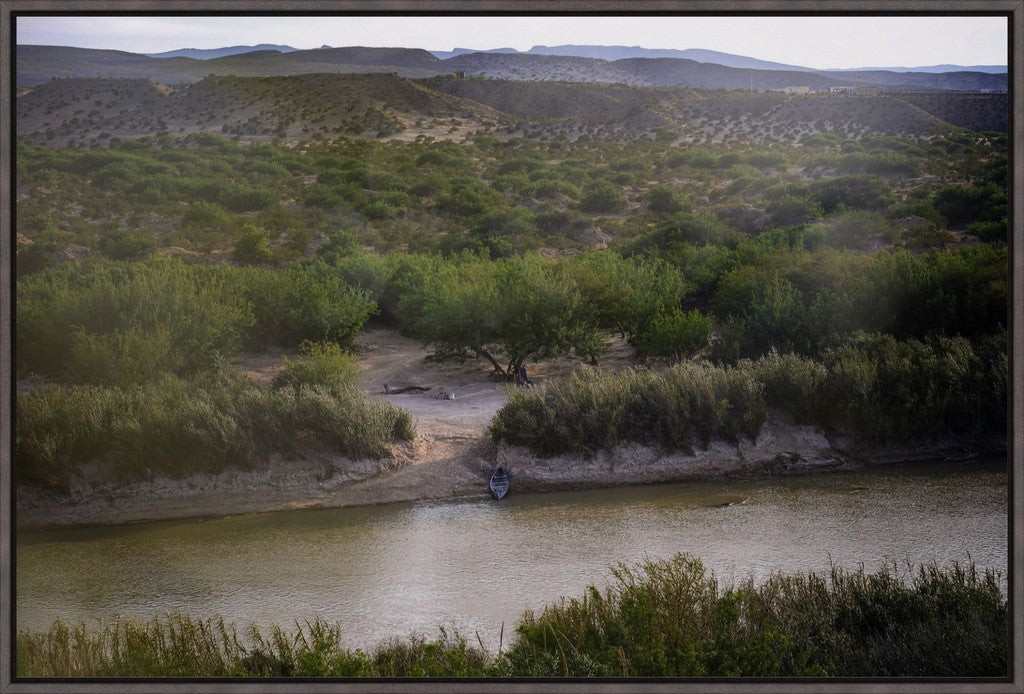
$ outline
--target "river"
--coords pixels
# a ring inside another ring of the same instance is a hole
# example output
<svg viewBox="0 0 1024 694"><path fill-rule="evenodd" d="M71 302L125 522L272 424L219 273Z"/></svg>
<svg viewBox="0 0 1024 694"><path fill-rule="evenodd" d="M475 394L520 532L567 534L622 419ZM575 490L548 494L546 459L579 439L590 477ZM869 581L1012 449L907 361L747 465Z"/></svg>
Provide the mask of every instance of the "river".
<svg viewBox="0 0 1024 694"><path fill-rule="evenodd" d="M199 520L25 532L16 535L15 596L17 629L45 630L57 618L96 626L115 615L143 619L175 610L200 618L222 616L243 631L250 624L291 626L315 615L341 624L345 646L368 648L391 636L438 635L438 627L455 630L495 652L503 630L506 645L524 609L538 609L565 596L579 596L587 584L606 585L613 564L668 558L681 551L700 557L725 585L753 576L757 581L777 572L827 571L830 563L873 571L886 561L948 564L969 559L1002 572L1004 591L1007 562L1008 492L1005 461L892 466L855 471L739 482L705 482L517 496L514 491L502 501L471 500L257 514Z"/></svg>

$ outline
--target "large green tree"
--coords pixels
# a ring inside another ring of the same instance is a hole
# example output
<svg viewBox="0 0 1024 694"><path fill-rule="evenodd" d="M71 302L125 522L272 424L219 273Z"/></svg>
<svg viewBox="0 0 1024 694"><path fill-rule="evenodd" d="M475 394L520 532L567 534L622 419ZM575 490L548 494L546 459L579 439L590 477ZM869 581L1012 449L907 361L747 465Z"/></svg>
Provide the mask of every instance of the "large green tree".
<svg viewBox="0 0 1024 694"><path fill-rule="evenodd" d="M402 298L403 306L416 306L416 312L403 311L412 333L435 348L439 356L451 358L471 354L488 359L496 372L514 374L529 359L540 360L573 353L597 356L603 348L592 312L584 296L562 264L536 255L494 261L466 256L455 262L441 264L434 273L424 279L423 285ZM507 366L498 360L498 354L505 355Z"/></svg>

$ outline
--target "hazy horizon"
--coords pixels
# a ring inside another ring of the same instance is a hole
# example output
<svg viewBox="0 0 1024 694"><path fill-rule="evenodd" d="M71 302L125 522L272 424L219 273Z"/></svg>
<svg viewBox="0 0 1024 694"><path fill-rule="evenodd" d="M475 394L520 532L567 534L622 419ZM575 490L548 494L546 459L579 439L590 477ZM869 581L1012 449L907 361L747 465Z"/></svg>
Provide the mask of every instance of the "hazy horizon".
<svg viewBox="0 0 1024 694"><path fill-rule="evenodd" d="M17 16L15 25L18 45L55 45L128 51L135 53L159 53L182 49L209 49L243 45L278 44L306 50L327 45L419 48L430 51L448 51L458 48L485 50L509 47L524 52L535 46L582 45L637 46L652 49L704 49L814 69L846 69L878 66L915 67L938 65L1008 65L1007 17L876 17L848 16L746 17L736 15L708 17L625 16L616 17L568 16L513 16L491 17L451 16L403 17L399 16L319 17L135 16L131 17L63 16Z"/></svg>

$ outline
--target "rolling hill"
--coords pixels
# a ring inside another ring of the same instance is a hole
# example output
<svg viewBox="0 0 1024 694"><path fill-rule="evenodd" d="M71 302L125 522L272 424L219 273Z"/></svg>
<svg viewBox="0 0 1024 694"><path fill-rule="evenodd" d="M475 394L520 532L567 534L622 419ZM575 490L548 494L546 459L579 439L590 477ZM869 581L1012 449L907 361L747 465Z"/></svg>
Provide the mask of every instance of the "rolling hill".
<svg viewBox="0 0 1024 694"><path fill-rule="evenodd" d="M408 77L429 77L445 71L444 64L428 52L419 49L350 47L316 49L284 53L274 50L254 51L201 60L187 57L156 58L126 52L49 46L17 46L15 61L17 85L25 87L39 86L54 78L85 77L142 78L175 85L197 82L210 75L252 77L294 75L312 73L347 73L393 72Z"/></svg>
<svg viewBox="0 0 1024 694"><path fill-rule="evenodd" d="M569 83L443 78L415 80L391 74L323 74L268 77L211 76L191 84L172 86L147 79L61 78L20 94L16 101L16 133L23 141L56 145L95 145L152 134L184 135L205 132L247 141L330 139L340 137L462 139L476 132L488 132L503 137L524 135L540 139L590 139L620 141L662 139L684 142L727 139L797 141L811 133L837 131L853 136L884 134L935 135L960 126L986 132L1006 129L1006 94L938 95L924 93L865 96L704 91L681 87L646 87L618 84Z"/></svg>
<svg viewBox="0 0 1024 694"><path fill-rule="evenodd" d="M72 79L52 81L17 100L17 135L26 141L60 145L71 143L96 144L160 133L179 135L204 132L251 141L279 139L292 140L347 136L384 137L400 133L451 136L471 130L510 126L512 118L480 103L439 92L411 80L387 74L344 75L334 74L314 74L283 77L248 78L211 76L193 84L175 88L145 79Z"/></svg>

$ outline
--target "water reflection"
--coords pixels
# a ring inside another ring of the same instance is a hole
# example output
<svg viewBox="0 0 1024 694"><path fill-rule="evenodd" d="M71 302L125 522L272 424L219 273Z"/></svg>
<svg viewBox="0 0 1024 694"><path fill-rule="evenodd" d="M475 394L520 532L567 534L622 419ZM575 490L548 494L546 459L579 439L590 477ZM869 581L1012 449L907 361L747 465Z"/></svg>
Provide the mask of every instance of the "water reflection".
<svg viewBox="0 0 1024 694"><path fill-rule="evenodd" d="M17 542L16 606L17 628L45 629L57 617L95 624L116 614L144 619L166 611L183 611L197 617L222 616L241 627L276 622L284 626L316 614L342 624L346 646L368 647L383 639L418 632L431 637L441 625L495 644L503 622L507 638L525 608L537 609L563 596L578 596L587 584L605 585L610 565L689 552L702 558L725 584L773 573L828 569L829 562L873 570L885 561L940 562L968 559L1005 571L1007 556L1007 477L1003 460L986 463L902 466L858 472L744 482L684 484L509 497L502 501L437 502L366 508L300 511L129 526L22 533Z"/></svg>

